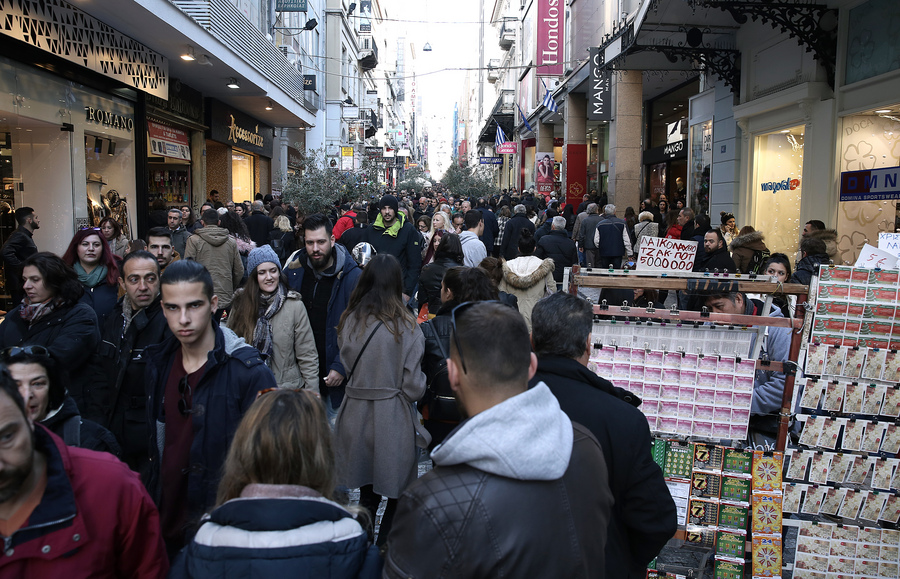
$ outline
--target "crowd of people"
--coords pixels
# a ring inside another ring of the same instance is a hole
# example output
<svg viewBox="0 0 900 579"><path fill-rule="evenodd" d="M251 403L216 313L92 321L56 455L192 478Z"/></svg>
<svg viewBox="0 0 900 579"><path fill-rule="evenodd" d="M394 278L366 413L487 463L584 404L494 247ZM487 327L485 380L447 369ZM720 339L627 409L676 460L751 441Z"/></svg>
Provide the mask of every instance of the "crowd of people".
<svg viewBox="0 0 900 579"><path fill-rule="evenodd" d="M114 219L77 232L62 256L39 250L32 239L41 222L28 206L15 210L18 228L0 251L15 304L0 325L0 534L5 542L0 577L200 577L327 574L333 577L471 577L526 576L638 578L676 530L675 506L650 452L651 434L636 397L587 369L591 345L591 303L562 289L567 266L621 267L633 259L647 236L698 240L697 269L762 273L801 282L829 259L828 232L820 221L807 223L795 272L785 254L769 253L760 232L735 226L734 215L723 214L720 227L711 228L708 216L647 201L621 219L615 206L587 194L577 208L524 191L471 200L437 188L416 198L402 191L359 203L340 199L330 214L305 215L277 199L222 203L214 190L196 214L191 207L155 208L146 240L126 240ZM758 376L753 405L761 433L780 404L778 375ZM741 293L704 296L713 311L767 315L758 302ZM784 336L771 331L762 354L781 360ZM435 469L418 478L421 452L429 452ZM653 292L631 298L638 304L662 298Z"/></svg>

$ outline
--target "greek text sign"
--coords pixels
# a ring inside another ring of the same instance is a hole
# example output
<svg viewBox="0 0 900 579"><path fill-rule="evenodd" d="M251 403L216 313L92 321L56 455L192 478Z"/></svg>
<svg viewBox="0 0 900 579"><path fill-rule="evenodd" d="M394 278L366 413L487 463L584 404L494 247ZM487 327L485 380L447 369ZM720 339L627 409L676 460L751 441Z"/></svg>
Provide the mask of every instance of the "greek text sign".
<svg viewBox="0 0 900 579"><path fill-rule="evenodd" d="M517 154L517 142L513 141L507 141L496 147L496 154Z"/></svg>
<svg viewBox="0 0 900 579"><path fill-rule="evenodd" d="M886 232L879 232L878 249L885 251L896 256L900 256L900 233Z"/></svg>
<svg viewBox="0 0 900 579"><path fill-rule="evenodd" d="M688 272L692 271L697 250L698 242L661 238L643 237L636 266L637 271Z"/></svg>

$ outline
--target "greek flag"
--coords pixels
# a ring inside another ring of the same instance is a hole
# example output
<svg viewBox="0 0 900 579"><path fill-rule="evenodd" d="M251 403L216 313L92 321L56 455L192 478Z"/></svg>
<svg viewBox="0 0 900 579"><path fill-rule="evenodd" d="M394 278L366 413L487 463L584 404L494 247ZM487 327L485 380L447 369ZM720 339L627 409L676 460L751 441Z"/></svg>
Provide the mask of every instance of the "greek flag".
<svg viewBox="0 0 900 579"><path fill-rule="evenodd" d="M497 130L495 140L495 147L498 147L507 141L506 135L504 133L498 123Z"/></svg>
<svg viewBox="0 0 900 579"><path fill-rule="evenodd" d="M550 91L543 82L543 80L541 80L546 92L543 100L542 105L547 109L554 113L558 112L558 107Z"/></svg>
<svg viewBox="0 0 900 579"><path fill-rule="evenodd" d="M531 126L518 103L516 103L517 108L521 116L523 122L528 130L533 133L535 132L532 126Z"/></svg>

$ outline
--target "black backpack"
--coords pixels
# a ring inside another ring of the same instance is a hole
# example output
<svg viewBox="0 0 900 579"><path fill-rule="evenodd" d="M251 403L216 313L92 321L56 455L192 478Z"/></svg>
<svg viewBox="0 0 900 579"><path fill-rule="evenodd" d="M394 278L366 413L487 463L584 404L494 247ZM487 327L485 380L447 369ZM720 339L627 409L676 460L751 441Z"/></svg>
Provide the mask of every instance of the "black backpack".
<svg viewBox="0 0 900 579"><path fill-rule="evenodd" d="M767 248L763 250L755 250L749 264L747 273L752 274L756 274L765 273L761 270L769 259L771 254Z"/></svg>

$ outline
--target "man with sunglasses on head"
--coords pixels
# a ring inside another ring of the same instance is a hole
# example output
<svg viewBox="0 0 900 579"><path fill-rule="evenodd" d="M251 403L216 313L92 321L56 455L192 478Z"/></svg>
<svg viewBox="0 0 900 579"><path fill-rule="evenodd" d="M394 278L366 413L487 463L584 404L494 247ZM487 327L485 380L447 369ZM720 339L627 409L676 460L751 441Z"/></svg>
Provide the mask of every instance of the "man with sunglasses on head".
<svg viewBox="0 0 900 579"><path fill-rule="evenodd" d="M537 359L531 351L527 326L520 313L498 302L467 302L456 307L451 314L452 331L447 371L450 385L466 418L431 454L435 468L406 488L398 504L388 544L383 578L468 577L546 577L591 578L604 577L604 550L613 500L602 450L590 432L567 417L544 382L528 390L528 381L536 372Z"/></svg>
<svg viewBox="0 0 900 579"><path fill-rule="evenodd" d="M273 374L260 357L259 352L228 329L219 326L215 319L218 301L210 274L203 266L193 260L181 260L170 265L161 277L161 301L163 313L173 336L161 343L147 348L142 356L146 363L145 380L149 394L148 413L150 428L150 470L147 488L159 506L163 535L171 556L190 540L189 528L214 505L222 466L232 437L244 413L256 398L259 391L277 386Z"/></svg>

